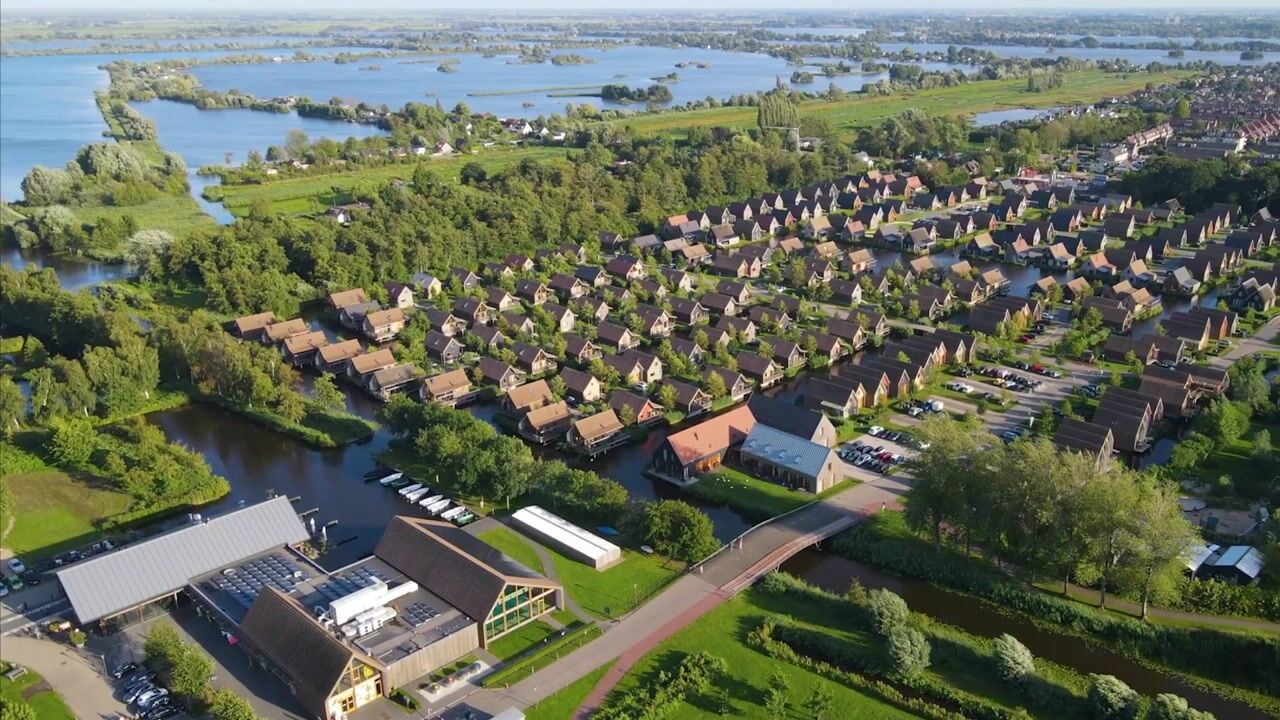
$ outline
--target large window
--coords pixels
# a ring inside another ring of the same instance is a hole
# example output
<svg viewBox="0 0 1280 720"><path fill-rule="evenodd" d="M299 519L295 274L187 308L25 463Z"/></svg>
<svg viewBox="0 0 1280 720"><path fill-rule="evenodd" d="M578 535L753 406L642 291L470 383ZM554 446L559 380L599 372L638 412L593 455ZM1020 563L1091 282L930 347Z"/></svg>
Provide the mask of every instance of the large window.
<svg viewBox="0 0 1280 720"><path fill-rule="evenodd" d="M554 608L554 589L512 585L508 585L494 606L484 626L486 642L513 630Z"/></svg>

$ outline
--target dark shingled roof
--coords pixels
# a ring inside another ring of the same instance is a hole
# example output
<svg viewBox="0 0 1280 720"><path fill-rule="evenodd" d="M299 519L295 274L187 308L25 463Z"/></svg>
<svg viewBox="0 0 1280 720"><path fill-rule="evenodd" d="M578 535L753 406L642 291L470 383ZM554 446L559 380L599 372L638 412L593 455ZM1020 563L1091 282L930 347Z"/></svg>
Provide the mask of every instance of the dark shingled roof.
<svg viewBox="0 0 1280 720"><path fill-rule="evenodd" d="M306 609L273 587L266 586L250 607L239 627L239 635L291 679L294 692L301 705L316 717L324 717L326 701L345 672L354 655L353 651L326 631L323 626L314 621ZM362 658L368 664L376 666L373 660Z"/></svg>
<svg viewBox="0 0 1280 720"><path fill-rule="evenodd" d="M812 438L825 416L821 414L799 406L759 394L753 394L748 405L757 422L806 439Z"/></svg>
<svg viewBox="0 0 1280 720"><path fill-rule="evenodd" d="M392 519L375 550L375 555L478 622L484 622L507 584L512 583L541 587L559 588L560 584L547 579L467 532L448 523L398 516Z"/></svg>

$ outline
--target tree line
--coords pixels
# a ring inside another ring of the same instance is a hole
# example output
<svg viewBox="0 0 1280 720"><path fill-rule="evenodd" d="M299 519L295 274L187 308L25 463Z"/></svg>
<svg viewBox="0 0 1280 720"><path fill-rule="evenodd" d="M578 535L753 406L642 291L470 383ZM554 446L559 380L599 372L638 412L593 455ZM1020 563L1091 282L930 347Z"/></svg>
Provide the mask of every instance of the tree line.
<svg viewBox="0 0 1280 720"><path fill-rule="evenodd" d="M917 435L930 445L908 463L917 479L906 497L906 518L910 526L930 533L936 546L947 531L968 549L977 544L994 560L1053 574L1065 584L1072 580L1098 589L1100 604L1105 605L1108 593L1122 587L1139 595L1144 619L1152 598L1173 598L1183 570L1181 556L1200 536L1181 515L1176 488L1123 468L1100 469L1094 458L1079 453L1057 450L1049 440L1038 438L1005 445L975 422L933 417L921 424Z"/></svg>

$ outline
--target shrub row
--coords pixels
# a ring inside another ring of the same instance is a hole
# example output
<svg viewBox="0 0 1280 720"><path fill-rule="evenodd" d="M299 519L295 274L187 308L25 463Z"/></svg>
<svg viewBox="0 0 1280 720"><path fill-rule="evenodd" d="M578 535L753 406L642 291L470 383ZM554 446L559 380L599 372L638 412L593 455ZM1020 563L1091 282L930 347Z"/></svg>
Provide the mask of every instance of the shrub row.
<svg viewBox="0 0 1280 720"><path fill-rule="evenodd" d="M601 720L657 720L669 715L690 697L704 691L716 677L726 672L726 664L722 658L705 652L701 652L683 657L673 675L660 671L652 684L639 687L605 704L594 715Z"/></svg>
<svg viewBox="0 0 1280 720"><path fill-rule="evenodd" d="M499 670L485 677L481 683L482 687L506 686L516 679L522 679L554 661L559 653L571 644L576 648L603 633L595 623L579 623L562 636L513 662L505 665Z"/></svg>

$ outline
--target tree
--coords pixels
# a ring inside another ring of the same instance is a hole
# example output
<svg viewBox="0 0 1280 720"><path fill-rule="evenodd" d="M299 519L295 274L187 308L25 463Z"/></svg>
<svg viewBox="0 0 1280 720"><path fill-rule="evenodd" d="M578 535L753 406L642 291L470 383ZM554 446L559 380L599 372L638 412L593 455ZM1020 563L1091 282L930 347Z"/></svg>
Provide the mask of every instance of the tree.
<svg viewBox="0 0 1280 720"><path fill-rule="evenodd" d="M57 420L53 425L53 431L47 443L47 448L55 460L62 466L80 469L86 467L91 456L98 446L97 432L87 420L79 419Z"/></svg>
<svg viewBox="0 0 1280 720"><path fill-rule="evenodd" d="M172 625L165 623L157 623L149 629L143 645L144 663L158 672L165 673L169 671L172 661L181 651L182 642L176 630Z"/></svg>
<svg viewBox="0 0 1280 720"><path fill-rule="evenodd" d="M1136 507L1131 544L1132 566L1139 575L1141 587L1141 618L1146 619L1152 593L1158 587L1170 588L1181 579L1184 566L1180 559L1180 554L1199 537L1195 529L1182 515L1176 494L1161 486L1146 487Z"/></svg>
<svg viewBox="0 0 1280 720"><path fill-rule="evenodd" d="M825 685L815 685L812 689L810 694L803 707L814 720L824 720L827 713L831 711L834 705L834 694Z"/></svg>
<svg viewBox="0 0 1280 720"><path fill-rule="evenodd" d="M1252 439L1253 448L1252 453L1253 457L1262 461L1266 461L1270 459L1272 454L1272 441L1270 433L1268 429L1264 428L1257 431L1254 435Z"/></svg>
<svg viewBox="0 0 1280 720"><path fill-rule="evenodd" d="M20 359L22 364L31 367L38 367L45 364L48 359L48 353L40 339L34 336L28 336L23 345Z"/></svg>
<svg viewBox="0 0 1280 720"><path fill-rule="evenodd" d="M321 406L334 411L342 411L346 409L346 396L337 385L332 376L324 374L314 382L314 399Z"/></svg>
<svg viewBox="0 0 1280 720"><path fill-rule="evenodd" d="M211 658L195 646L183 643L179 648L177 656L172 659L172 665L167 674L170 689L176 694L194 700L202 699L208 684L213 675L214 666Z"/></svg>
<svg viewBox="0 0 1280 720"><path fill-rule="evenodd" d="M666 410L673 410L678 400L677 392L674 386L668 383L663 383L658 390L658 398L659 402Z"/></svg>
<svg viewBox="0 0 1280 720"><path fill-rule="evenodd" d="M1190 113L1190 104L1188 98L1182 98L1177 101L1173 113L1173 115L1178 118L1187 118Z"/></svg>
<svg viewBox="0 0 1280 720"><path fill-rule="evenodd" d="M906 624L910 614L907 604L899 595L887 589L877 588L868 592L866 607L874 630L881 635L886 636L898 628Z"/></svg>
<svg viewBox="0 0 1280 720"><path fill-rule="evenodd" d="M713 399L718 400L726 396L728 392L725 381L719 373L713 372L709 373L705 381L705 390Z"/></svg>
<svg viewBox="0 0 1280 720"><path fill-rule="evenodd" d="M26 413L26 400L21 391L8 375L0 376L0 435L7 436L11 435L19 426Z"/></svg>
<svg viewBox="0 0 1280 720"><path fill-rule="evenodd" d="M993 643L994 659L998 673L1003 680L1014 683L1020 683L1035 675L1034 658L1030 650L1013 636L1006 633L1000 635Z"/></svg>
<svg viewBox="0 0 1280 720"><path fill-rule="evenodd" d="M907 627L896 628L888 637L887 648L891 672L903 677L910 677L919 673L929 666L931 649L928 641L918 629Z"/></svg>
<svg viewBox="0 0 1280 720"><path fill-rule="evenodd" d="M310 142L307 135L304 131L297 129L288 131L286 135L285 144L285 150L289 158L295 160L302 160L310 146Z"/></svg>
<svg viewBox="0 0 1280 720"><path fill-rule="evenodd" d="M221 689L211 692L208 703L208 714L214 720L261 720L250 703L230 689Z"/></svg>
<svg viewBox="0 0 1280 720"><path fill-rule="evenodd" d="M1123 682L1111 675L1090 674L1090 684L1087 694L1087 702L1092 711L1092 717L1102 720L1131 720L1136 717L1139 706L1139 695Z"/></svg>
<svg viewBox="0 0 1280 720"><path fill-rule="evenodd" d="M671 558L685 562L696 562L711 554L720 546L714 535L711 522L707 514L680 500L661 500L644 505L642 511L640 532L642 540L658 552Z"/></svg>
<svg viewBox="0 0 1280 720"><path fill-rule="evenodd" d="M1248 427L1249 419L1247 413L1242 410L1241 406L1219 397L1212 401L1207 408L1198 415L1193 423L1193 427L1221 445L1229 445L1241 436Z"/></svg>
<svg viewBox="0 0 1280 720"><path fill-rule="evenodd" d="M789 689L789 683L787 677L779 671L775 671L769 677L764 706L770 717L781 718L786 714L788 705L787 696Z"/></svg>
<svg viewBox="0 0 1280 720"><path fill-rule="evenodd" d="M1146 720L1214 720L1214 714L1198 710L1190 707L1186 699L1170 693L1160 693L1153 699L1146 715Z"/></svg>
<svg viewBox="0 0 1280 720"><path fill-rule="evenodd" d="M291 389L286 389L279 393L275 410L278 414L291 422L297 423L306 415L306 408L305 403L301 395Z"/></svg>
<svg viewBox="0 0 1280 720"><path fill-rule="evenodd" d="M1264 374L1265 368L1263 364L1246 358L1236 366L1231 373L1229 395L1232 399L1241 403L1256 413L1266 411L1271 405L1270 390Z"/></svg>

